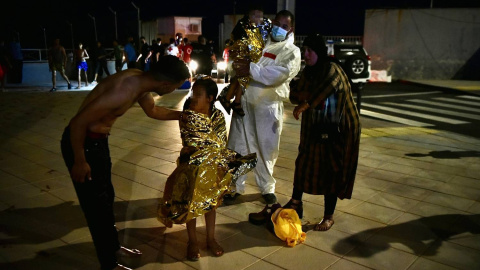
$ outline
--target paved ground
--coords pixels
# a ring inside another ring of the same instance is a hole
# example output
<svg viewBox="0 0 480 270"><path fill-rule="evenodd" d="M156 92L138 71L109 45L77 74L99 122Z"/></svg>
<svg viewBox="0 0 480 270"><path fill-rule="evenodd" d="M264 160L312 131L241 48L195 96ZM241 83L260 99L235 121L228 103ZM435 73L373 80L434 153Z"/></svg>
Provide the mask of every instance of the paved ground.
<svg viewBox="0 0 480 270"><path fill-rule="evenodd" d="M443 131L378 122L364 117L357 178L352 199L339 201L335 217L336 223L329 232L316 232L311 230L313 224L319 221L323 212L323 196L305 196L304 230L308 232L306 242L291 249L263 227L248 224L247 213L262 210L262 200L250 173L246 193L238 204L218 208L216 237L227 253L218 259L207 251L204 242L201 248L202 258L197 263L185 260L187 237L185 227L179 224L168 230L155 219L157 198L161 197L166 179L173 170L181 145L177 123L155 121L146 117L139 107L135 106L117 122L111 134L110 141L113 160L113 180L117 196L115 206L121 242L128 246L141 249L144 253L141 260L126 262L141 269L413 269L480 269L480 139ZM60 154L59 141L62 131L87 93L86 91L62 91L48 93L49 86L25 88L14 88L0 96L0 269L99 269L94 248L72 185ZM286 203L291 192L294 166L299 138L299 122L292 118L292 105L286 104L280 156L275 169L277 180L277 195L281 203ZM187 92L182 90L158 99L158 104L180 109ZM198 231L205 235L204 218L199 218Z"/></svg>

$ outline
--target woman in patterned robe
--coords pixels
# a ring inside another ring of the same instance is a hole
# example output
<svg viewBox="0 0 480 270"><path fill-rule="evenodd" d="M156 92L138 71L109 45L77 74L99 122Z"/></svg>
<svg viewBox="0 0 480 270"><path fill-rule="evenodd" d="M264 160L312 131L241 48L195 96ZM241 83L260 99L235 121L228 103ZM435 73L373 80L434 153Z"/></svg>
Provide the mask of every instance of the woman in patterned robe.
<svg viewBox="0 0 480 270"><path fill-rule="evenodd" d="M300 217L303 217L302 198L303 193L325 196L325 210L323 220L315 226L314 230L326 231L334 224L333 215L336 206L337 198L350 200L352 193L358 161L360 134L359 114L354 102L348 77L334 58L327 56L327 50L323 37L319 35L310 35L303 43L306 67L298 82L297 87L291 87L290 99L296 106L293 113L296 119L302 114L299 152L295 165L294 186L292 198L284 207L296 209Z"/></svg>

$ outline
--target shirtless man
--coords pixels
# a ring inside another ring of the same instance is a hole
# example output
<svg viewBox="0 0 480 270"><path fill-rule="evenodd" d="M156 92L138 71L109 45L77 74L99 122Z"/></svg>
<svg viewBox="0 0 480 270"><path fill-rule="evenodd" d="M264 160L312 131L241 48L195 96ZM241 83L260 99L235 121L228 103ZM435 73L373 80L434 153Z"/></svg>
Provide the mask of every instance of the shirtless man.
<svg viewBox="0 0 480 270"><path fill-rule="evenodd" d="M81 87L81 72L83 69L84 73L86 86L88 86L88 78L87 73L88 65L85 59L89 59L89 56L87 52L83 47L83 43L78 43L78 48L75 52L74 59L75 57L76 64L78 71L78 85L76 89L80 89Z"/></svg>
<svg viewBox="0 0 480 270"><path fill-rule="evenodd" d="M68 78L65 73L65 69L67 61L67 56L64 47L60 45L60 41L58 38L54 40L54 44L49 50L48 55L48 59L49 69L52 73L52 82L53 86L50 92L56 91L56 71L58 70L63 78L67 81L68 85L68 89L71 89L71 84Z"/></svg>
<svg viewBox="0 0 480 270"><path fill-rule="evenodd" d="M161 120L178 120L181 112L155 106L154 100L150 92L155 92L160 95L167 94L180 87L190 76L189 70L184 62L173 56L166 56L160 58L158 63L147 73L137 69L130 69L122 71L106 78L93 89L85 99L76 115L70 121L63 134L61 144L63 157L68 168L81 206L87 221L97 253L102 270L125 270L129 268L117 263L117 256L133 257L142 255L141 251L128 249L120 245L115 225L113 208L114 196L114 191L111 179L111 162L108 145L108 135L116 119L125 113L137 101L148 117Z"/></svg>

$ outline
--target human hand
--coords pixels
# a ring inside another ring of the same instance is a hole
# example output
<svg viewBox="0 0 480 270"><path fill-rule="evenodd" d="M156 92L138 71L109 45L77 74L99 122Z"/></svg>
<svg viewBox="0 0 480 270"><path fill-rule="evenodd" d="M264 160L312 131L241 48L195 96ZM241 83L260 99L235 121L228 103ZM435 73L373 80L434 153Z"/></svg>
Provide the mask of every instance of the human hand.
<svg viewBox="0 0 480 270"><path fill-rule="evenodd" d="M293 114L296 120L298 120L301 113L302 113L307 110L310 106L307 102L305 102L299 105L294 108Z"/></svg>
<svg viewBox="0 0 480 270"><path fill-rule="evenodd" d="M91 169L88 163L86 162L79 163L75 162L70 173L73 181L79 183L84 183L86 178L88 178L88 180L92 180L91 175Z"/></svg>
<svg viewBox="0 0 480 270"><path fill-rule="evenodd" d="M232 65L236 75L237 76L243 77L244 76L249 76L250 72L250 61L245 59L241 59L234 61L233 65Z"/></svg>

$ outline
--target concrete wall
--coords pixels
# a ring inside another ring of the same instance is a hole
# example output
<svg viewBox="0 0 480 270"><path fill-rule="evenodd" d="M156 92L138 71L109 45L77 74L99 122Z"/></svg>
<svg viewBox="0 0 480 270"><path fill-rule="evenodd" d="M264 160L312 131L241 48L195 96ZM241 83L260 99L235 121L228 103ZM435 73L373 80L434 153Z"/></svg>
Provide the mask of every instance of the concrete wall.
<svg viewBox="0 0 480 270"><path fill-rule="evenodd" d="M25 62L23 65L23 75L22 84L27 85L36 85L51 84L51 73L49 70L48 63L45 61L40 61L36 62ZM78 74L76 69L70 62L67 64L66 73L71 81L73 87L77 87L77 78ZM111 74L115 73L115 61L108 61L107 66ZM57 72L57 83L62 85L65 81L61 76L59 72ZM89 71L93 71L92 74L94 74L94 68L89 62ZM102 76L104 77L106 76L105 71ZM93 77L88 80L93 81ZM82 78L82 84L84 81L83 76ZM88 72L91 78L92 75ZM127 67L124 65L124 69Z"/></svg>
<svg viewBox="0 0 480 270"><path fill-rule="evenodd" d="M480 42L480 8L472 9L422 9L408 10L404 9L396 10L366 10L364 45L367 51L372 58L372 69L379 70L387 69L394 79L459 79L480 80L480 68L474 58L479 58Z"/></svg>

